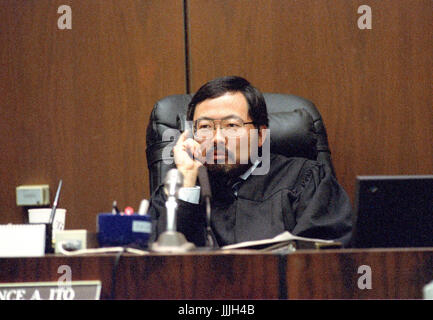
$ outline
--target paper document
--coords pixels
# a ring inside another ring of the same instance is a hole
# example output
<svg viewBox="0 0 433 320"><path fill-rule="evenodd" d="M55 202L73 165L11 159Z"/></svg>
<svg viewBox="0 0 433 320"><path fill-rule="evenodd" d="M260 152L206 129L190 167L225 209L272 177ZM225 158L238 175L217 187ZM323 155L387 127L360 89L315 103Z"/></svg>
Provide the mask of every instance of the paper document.
<svg viewBox="0 0 433 320"><path fill-rule="evenodd" d="M45 241L46 237L45 224L8 224L6 225L0 225L0 257L28 257L43 256L45 253Z"/></svg>
<svg viewBox="0 0 433 320"><path fill-rule="evenodd" d="M273 238L260 240L248 241L230 245L225 246L221 248L222 250L239 249L241 248L260 249L268 247L274 247L274 245L279 244L284 245L293 241L311 242L313 244L317 243L326 244L337 244L339 243L332 240L327 240L311 238L308 238L296 236L287 231L286 231L278 235Z"/></svg>

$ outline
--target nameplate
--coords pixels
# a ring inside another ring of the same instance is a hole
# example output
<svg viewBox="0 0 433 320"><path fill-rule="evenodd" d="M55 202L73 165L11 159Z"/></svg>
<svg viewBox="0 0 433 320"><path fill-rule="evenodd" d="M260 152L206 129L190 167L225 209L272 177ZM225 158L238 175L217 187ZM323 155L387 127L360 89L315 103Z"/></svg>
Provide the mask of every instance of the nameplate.
<svg viewBox="0 0 433 320"><path fill-rule="evenodd" d="M19 283L6 283L0 284L0 300L100 300L101 285L101 281L73 281L71 282L41 282Z"/></svg>

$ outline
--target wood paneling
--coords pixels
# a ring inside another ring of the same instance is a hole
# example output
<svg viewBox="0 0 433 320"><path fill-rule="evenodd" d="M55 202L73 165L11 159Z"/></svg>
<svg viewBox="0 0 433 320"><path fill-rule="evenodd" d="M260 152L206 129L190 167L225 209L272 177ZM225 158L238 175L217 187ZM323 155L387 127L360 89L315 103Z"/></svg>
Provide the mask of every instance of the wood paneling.
<svg viewBox="0 0 433 320"><path fill-rule="evenodd" d="M287 293L287 298L302 299L423 299L423 287L433 279L433 251L429 249L371 249L369 250L355 250L333 251L310 254L301 252L288 257L286 273ZM368 276L371 280L371 288L365 287Z"/></svg>
<svg viewBox="0 0 433 320"><path fill-rule="evenodd" d="M0 191L0 223L21 223L27 220L26 212L15 205L15 187L24 184L49 184L53 200L59 179L64 179L59 206L67 208L66 229L82 228L95 231L97 213L110 211L112 201L116 198L121 208L130 205L137 209L141 199L149 196L147 167L145 151L145 135L150 113L155 102L166 95L185 92L183 1L135 0L75 0L71 1L43 0L12 0L0 2L0 149L0 173L2 184ZM57 28L58 7L64 4L72 8L72 30L61 30Z"/></svg>
<svg viewBox="0 0 433 320"><path fill-rule="evenodd" d="M431 0L384 0L358 1L336 0L277 0L273 1L263 0L189 0L188 4L191 87L193 91L206 81L219 76L235 74L245 77L264 92L289 93L302 96L313 101L318 107L324 119L338 179L353 199L355 176L365 174L425 174L433 172L433 91L432 85L433 63L433 19L433 6ZM358 8L362 5L369 5L372 10L372 30L362 30L358 28Z"/></svg>
<svg viewBox="0 0 433 320"><path fill-rule="evenodd" d="M71 281L89 280L97 280L101 281L101 299L110 299L112 290L112 274L115 262L115 255L110 255L75 257L74 258L58 255L52 255L39 258L0 258L0 283L31 282L58 282L60 277L65 274L59 267L64 266L70 267L70 271Z"/></svg>
<svg viewBox="0 0 433 320"><path fill-rule="evenodd" d="M57 255L51 255L41 258L0 258L0 283L58 281L62 273L58 273L58 268L64 264L70 267L72 281L87 280L100 280L102 284L101 299L110 299L113 292L116 299L196 299L356 299L423 299L423 287L433 279L433 248L417 249L402 249L330 250L321 251L305 250L286 255L252 253L192 253L176 255L151 254L144 256L122 255L115 270L115 279L112 278L116 254L107 254L96 256L88 255L72 257ZM367 284L367 276L371 276L371 289L360 287L358 283ZM366 266L370 268L368 275L360 266ZM116 286L112 292L113 282Z"/></svg>
<svg viewBox="0 0 433 320"><path fill-rule="evenodd" d="M258 298L278 299L279 290L278 255L191 254L179 255L169 255L133 256L127 253L121 257L116 268L115 282L112 277L114 265L116 258L115 254L105 254L100 256L87 256L69 257L58 255L50 255L43 258L0 258L0 283L17 282L32 282L57 281L62 274L58 272L58 268L64 264L70 267L72 281L87 280L100 280L102 285L101 299L109 299L113 293L116 299L250 299ZM117 287L112 291L113 281Z"/></svg>
<svg viewBox="0 0 433 320"><path fill-rule="evenodd" d="M95 231L97 213L110 210L111 201L117 199L121 208L127 205L138 206L140 199L148 196L148 176L145 152L145 131L153 103L166 95L185 92L185 79L189 79L192 92L208 79L233 73L244 76L263 91L291 93L305 97L316 103L324 118L338 178L353 199L355 175L364 174L421 174L433 172L433 94L432 86L433 39L433 6L431 0L373 0L369 1L323 0L187 0L189 63L186 75L184 49L184 1L134 0L68 0L5 0L0 3L0 173L2 184L0 191L0 223L21 223L27 220L25 211L15 206L15 187L22 184L49 183L53 197L60 177L64 182L59 206L68 208L67 229L82 228ZM64 3L72 7L72 30L59 30L57 8ZM359 5L368 4L372 9L372 30L360 30L357 25Z"/></svg>
<svg viewBox="0 0 433 320"><path fill-rule="evenodd" d="M249 256L226 254L216 254L188 255L165 255L133 258L121 260L119 267L122 271L117 279L119 284L116 288L116 296L128 299L254 299L258 298L271 299L278 299L279 290L278 255L247 255ZM135 283L130 279L138 279Z"/></svg>

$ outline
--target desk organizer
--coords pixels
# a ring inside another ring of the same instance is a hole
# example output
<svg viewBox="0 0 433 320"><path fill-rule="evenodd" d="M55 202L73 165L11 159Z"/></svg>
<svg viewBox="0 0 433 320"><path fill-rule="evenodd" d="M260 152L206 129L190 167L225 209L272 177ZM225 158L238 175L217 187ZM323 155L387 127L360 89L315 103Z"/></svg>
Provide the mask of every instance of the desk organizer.
<svg viewBox="0 0 433 320"><path fill-rule="evenodd" d="M136 214L130 215L114 215L111 213L99 213L97 220L98 242L100 247L121 246L130 246L143 248L147 248L151 230L151 220L149 215L140 215Z"/></svg>

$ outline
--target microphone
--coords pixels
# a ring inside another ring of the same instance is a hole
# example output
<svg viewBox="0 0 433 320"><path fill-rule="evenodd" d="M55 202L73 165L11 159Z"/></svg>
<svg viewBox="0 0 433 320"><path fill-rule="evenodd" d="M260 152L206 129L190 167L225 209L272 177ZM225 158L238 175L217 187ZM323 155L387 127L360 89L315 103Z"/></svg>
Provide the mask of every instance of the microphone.
<svg viewBox="0 0 433 320"><path fill-rule="evenodd" d="M169 170L164 180L165 191L166 191L168 198L166 202L167 216L167 231L176 231L176 214L178 194L179 190L183 184L183 174L174 168Z"/></svg>
<svg viewBox="0 0 433 320"><path fill-rule="evenodd" d="M209 247L217 247L217 243L214 235L211 228L211 202L212 194L208 174L207 170L205 166L200 166L198 169L198 178L200 183L202 199L205 201L206 211L206 245Z"/></svg>
<svg viewBox="0 0 433 320"><path fill-rule="evenodd" d="M188 241L187 240L184 235L176 230L176 214L178 194L183 184L183 176L181 172L174 168L168 171L164 180L164 189L167 195L167 200L165 204L166 208L167 222L167 226L165 231L159 235L157 242L152 244L152 250L159 252L183 252L191 250L196 246Z"/></svg>
<svg viewBox="0 0 433 320"><path fill-rule="evenodd" d="M178 193L183 184L183 176L181 172L174 168L168 171L164 180L164 184L168 197L173 197L178 198Z"/></svg>

